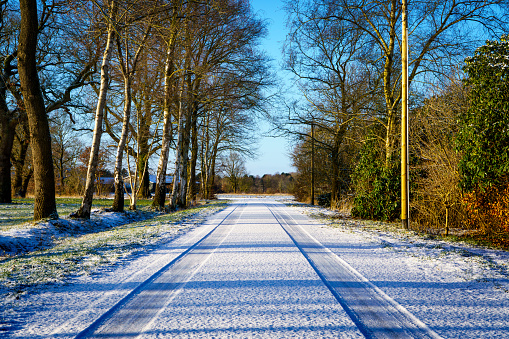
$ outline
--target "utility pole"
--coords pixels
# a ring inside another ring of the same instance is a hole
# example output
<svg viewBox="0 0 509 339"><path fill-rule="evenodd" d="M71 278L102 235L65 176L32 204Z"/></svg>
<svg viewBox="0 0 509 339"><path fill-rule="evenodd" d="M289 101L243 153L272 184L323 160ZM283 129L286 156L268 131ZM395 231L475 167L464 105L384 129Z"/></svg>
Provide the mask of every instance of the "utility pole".
<svg viewBox="0 0 509 339"><path fill-rule="evenodd" d="M402 0L402 103L401 126L401 218L403 228L408 229L409 227L409 158L408 117L408 39L407 6L407 0Z"/></svg>
<svg viewBox="0 0 509 339"><path fill-rule="evenodd" d="M315 178L314 167L315 159L314 161L315 156L314 137L314 117L313 120L311 124L311 171L311 205L315 204L314 194L315 182L314 184Z"/></svg>

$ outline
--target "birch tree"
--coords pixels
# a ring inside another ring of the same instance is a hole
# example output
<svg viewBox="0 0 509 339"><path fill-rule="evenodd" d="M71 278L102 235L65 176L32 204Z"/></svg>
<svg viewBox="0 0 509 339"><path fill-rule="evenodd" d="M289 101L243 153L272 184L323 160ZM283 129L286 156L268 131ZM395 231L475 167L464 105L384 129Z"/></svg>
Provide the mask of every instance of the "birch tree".
<svg viewBox="0 0 509 339"><path fill-rule="evenodd" d="M95 176L97 169L97 165L101 140L103 119L107 96L109 77L109 70L114 41L116 32L114 27L117 11L117 3L113 0L108 1L108 16L104 19L108 22L107 27L107 38L106 45L104 50L101 68L100 87L99 95L96 108L94 132L92 142L92 146L89 159L86 180L84 196L79 210L71 214L72 217L89 219L93 200L95 181Z"/></svg>
<svg viewBox="0 0 509 339"><path fill-rule="evenodd" d="M152 206L157 209L164 209L166 192L166 176L169 152L172 139L172 104L175 93L175 81L176 69L175 65L176 61L177 35L180 29L180 7L174 7L170 21L169 26L167 39L164 39L166 47L166 55L164 73L164 92L163 115L163 125L161 147L161 153L159 159L156 177L155 192Z"/></svg>
<svg viewBox="0 0 509 339"><path fill-rule="evenodd" d="M123 155L127 139L131 113L132 97L132 84L134 75L137 69L139 59L152 28L148 23L132 61L131 62L129 46L130 46L128 35L129 26L127 24L123 29L124 33L123 42L125 49L125 54L122 50L121 36L117 35L116 39L118 51L119 62L124 84L124 101L122 129L120 139L118 143L116 157L114 173L114 179L115 193L113 203L112 210L118 212L122 212L124 204L124 182L122 177ZM133 190L132 198L130 200L130 209L136 209L136 200L135 187L131 186Z"/></svg>
<svg viewBox="0 0 509 339"><path fill-rule="evenodd" d="M190 105L189 98L192 92L192 87L191 57L192 49L188 24L186 21L186 40L183 72L185 73L181 77L179 93L178 119L176 152L175 161L175 170L173 178L173 185L170 197L170 208L173 209L179 207L186 207L187 189L188 154L189 148L189 141L190 125L193 113ZM184 104L184 95L187 101Z"/></svg>

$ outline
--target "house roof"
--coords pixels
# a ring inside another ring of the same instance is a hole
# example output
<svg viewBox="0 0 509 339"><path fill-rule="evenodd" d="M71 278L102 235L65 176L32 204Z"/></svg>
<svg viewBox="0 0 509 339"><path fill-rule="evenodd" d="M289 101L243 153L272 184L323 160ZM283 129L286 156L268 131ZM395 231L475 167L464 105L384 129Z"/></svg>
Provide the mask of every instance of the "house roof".
<svg viewBox="0 0 509 339"><path fill-rule="evenodd" d="M149 182L155 184L156 182L156 175L149 175ZM166 184L171 184L173 180L173 176L166 176Z"/></svg>

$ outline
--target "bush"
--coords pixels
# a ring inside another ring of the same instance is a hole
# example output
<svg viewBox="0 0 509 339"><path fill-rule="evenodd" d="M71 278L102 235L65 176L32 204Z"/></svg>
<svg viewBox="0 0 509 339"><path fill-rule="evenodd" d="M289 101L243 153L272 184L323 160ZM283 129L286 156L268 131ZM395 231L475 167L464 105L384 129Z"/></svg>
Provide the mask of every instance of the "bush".
<svg viewBox="0 0 509 339"><path fill-rule="evenodd" d="M463 228L465 216L461 190L459 185L460 177L458 169L461 153L456 151L454 141L458 132L458 116L469 108L468 97L468 92L458 76L454 78L437 90L436 94L423 102L422 106L415 110L411 132L411 146L416 158L417 165L413 173L415 177L411 179L411 183L416 187L412 189L413 197L411 202L412 210L411 219L418 224L420 229L428 232L439 233L445 229L445 235L452 228Z"/></svg>
<svg viewBox="0 0 509 339"><path fill-rule="evenodd" d="M468 217L467 221L469 227L479 230L479 235L487 241L497 246L509 247L509 186L502 188L492 187L483 191L479 190L471 192L465 194L463 201L466 207Z"/></svg>
<svg viewBox="0 0 509 339"><path fill-rule="evenodd" d="M468 192L489 187L503 185L507 182L509 174L509 125L509 64L509 35L503 37L501 41L487 41L486 45L477 49L474 56L465 60L466 64L464 69L467 74L466 84L470 87L469 97L471 105L469 110L460 115L460 131L457 138L458 148L464 155L460 163L460 168L462 176L461 181L462 187Z"/></svg>
<svg viewBox="0 0 509 339"><path fill-rule="evenodd" d="M352 216L356 217L388 221L398 219L400 212L400 193L401 189L400 180L400 166L399 161L392 161L397 165L385 169L382 148L377 138L372 135L370 135L361 150L358 163L352 175L352 181L355 192L355 197L353 203Z"/></svg>
<svg viewBox="0 0 509 339"><path fill-rule="evenodd" d="M509 35L504 35L500 41L487 41L485 45L476 50L474 56L465 60L466 64L464 69L468 76L465 82L469 87L470 108L459 116L460 130L457 139L457 148L464 152L460 163L461 185L464 191L464 203L469 217L468 224L479 231L488 241L497 245L507 246L509 235L509 128L509 79Z"/></svg>
<svg viewBox="0 0 509 339"><path fill-rule="evenodd" d="M317 198L317 202L319 206L327 207L327 208L331 207L331 193L323 193L325 194L320 194Z"/></svg>

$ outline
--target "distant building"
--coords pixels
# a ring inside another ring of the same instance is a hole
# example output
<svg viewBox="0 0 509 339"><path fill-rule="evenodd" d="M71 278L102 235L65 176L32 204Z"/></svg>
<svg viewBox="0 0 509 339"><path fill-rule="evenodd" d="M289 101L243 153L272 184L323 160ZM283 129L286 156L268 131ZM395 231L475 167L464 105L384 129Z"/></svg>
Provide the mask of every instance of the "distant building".
<svg viewBox="0 0 509 339"><path fill-rule="evenodd" d="M166 193L171 192L173 183L173 176L166 176L165 179ZM157 179L156 175L149 175L149 183L150 181L149 188L151 193L153 193L155 192L156 180Z"/></svg>
<svg viewBox="0 0 509 339"><path fill-rule="evenodd" d="M97 191L104 194L109 192L114 193L114 177L101 177L96 181ZM156 179L156 175L149 175L149 188L151 193L155 192ZM165 184L166 188L166 192L170 192L172 188L173 180L173 176L166 176L166 180ZM126 193L131 193L131 185L129 177L124 177L124 185Z"/></svg>

